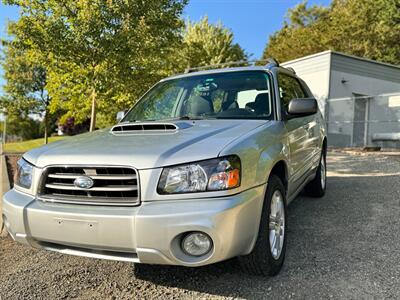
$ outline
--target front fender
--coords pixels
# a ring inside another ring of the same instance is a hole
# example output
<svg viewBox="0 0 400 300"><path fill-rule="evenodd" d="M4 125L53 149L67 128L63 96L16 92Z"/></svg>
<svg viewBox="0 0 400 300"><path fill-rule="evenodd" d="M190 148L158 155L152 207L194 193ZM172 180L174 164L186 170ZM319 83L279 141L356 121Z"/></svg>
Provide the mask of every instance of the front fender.
<svg viewBox="0 0 400 300"><path fill-rule="evenodd" d="M283 139L285 136L286 130L282 122L272 121L258 128L241 137L225 147L221 152L220 155L228 155L235 154L240 157L242 164L242 189L248 189L260 185L265 184L268 180L270 172L276 163L281 160L285 161L285 164L288 160L288 152Z"/></svg>
<svg viewBox="0 0 400 300"><path fill-rule="evenodd" d="M271 171L276 164L282 160L285 164L286 170L288 173L288 154L287 147L282 143L278 143L274 145L263 150L260 155L259 161L257 166L256 179L257 183L263 182L267 182L270 175Z"/></svg>

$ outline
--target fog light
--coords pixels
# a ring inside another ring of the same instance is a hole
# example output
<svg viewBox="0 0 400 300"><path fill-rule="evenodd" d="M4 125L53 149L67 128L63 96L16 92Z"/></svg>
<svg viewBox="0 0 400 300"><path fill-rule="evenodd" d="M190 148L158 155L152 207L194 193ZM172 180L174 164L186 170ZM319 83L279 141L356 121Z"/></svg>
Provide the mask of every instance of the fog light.
<svg viewBox="0 0 400 300"><path fill-rule="evenodd" d="M201 256L206 254L211 250L212 246L212 241L210 237L206 234L201 232L193 232L188 234L183 238L182 243L182 248L185 253L192 256Z"/></svg>

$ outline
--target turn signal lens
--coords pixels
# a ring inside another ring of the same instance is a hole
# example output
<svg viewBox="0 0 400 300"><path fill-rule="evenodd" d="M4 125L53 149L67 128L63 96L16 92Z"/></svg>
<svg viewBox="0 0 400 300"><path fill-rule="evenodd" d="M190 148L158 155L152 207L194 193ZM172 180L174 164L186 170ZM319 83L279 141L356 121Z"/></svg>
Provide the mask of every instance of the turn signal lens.
<svg viewBox="0 0 400 300"><path fill-rule="evenodd" d="M218 165L214 171L210 176L208 183L208 190L224 190L234 188L240 186L240 163L239 159L235 156L231 156L226 158L219 161Z"/></svg>
<svg viewBox="0 0 400 300"><path fill-rule="evenodd" d="M234 169L234 170L228 172L228 188L230 188L237 187L240 183L240 173L238 169Z"/></svg>
<svg viewBox="0 0 400 300"><path fill-rule="evenodd" d="M234 188L240 185L240 173L239 169L232 169L234 170L230 170L222 172L212 174L209 180L208 186L208 190L222 190L227 189Z"/></svg>

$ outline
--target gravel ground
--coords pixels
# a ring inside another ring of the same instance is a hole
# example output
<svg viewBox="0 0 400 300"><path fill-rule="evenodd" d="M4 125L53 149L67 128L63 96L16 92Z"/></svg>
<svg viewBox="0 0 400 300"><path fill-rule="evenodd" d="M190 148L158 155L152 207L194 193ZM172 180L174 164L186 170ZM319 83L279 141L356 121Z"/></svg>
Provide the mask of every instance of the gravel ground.
<svg viewBox="0 0 400 300"><path fill-rule="evenodd" d="M97 260L70 256L33 249L15 243L9 238L0 239L0 299L56 299L69 298L92 299L104 298L113 299L131 298L151 299L234 298L257 299L273 298L280 299L319 299L323 298L344 299L400 299L400 159L396 157L350 155L343 153L330 153L328 160L329 174L327 195L321 199L298 197L289 208L289 224L287 258L282 272L274 278L263 278L247 276L239 271L234 260L198 269L190 269L171 267L155 267L146 279L134 278L132 264Z"/></svg>

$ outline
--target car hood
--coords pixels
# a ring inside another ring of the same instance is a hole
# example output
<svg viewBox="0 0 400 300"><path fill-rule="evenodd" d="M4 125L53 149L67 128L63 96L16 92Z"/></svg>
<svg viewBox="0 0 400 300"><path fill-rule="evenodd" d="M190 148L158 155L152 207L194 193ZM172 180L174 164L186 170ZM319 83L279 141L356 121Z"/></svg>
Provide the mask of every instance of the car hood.
<svg viewBox="0 0 400 300"><path fill-rule="evenodd" d="M24 155L25 159L40 168L52 165L128 165L140 169L154 168L217 157L224 147L242 135L268 122L264 120L200 120L198 121L189 121L169 122L176 124L179 129L172 132L156 132L122 133L114 134L108 129L80 135L46 145L28 152Z"/></svg>

